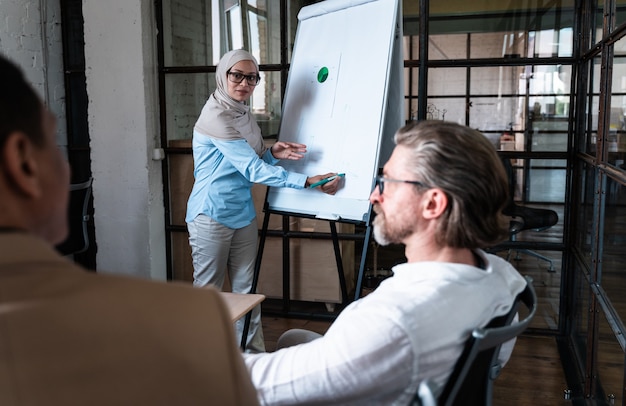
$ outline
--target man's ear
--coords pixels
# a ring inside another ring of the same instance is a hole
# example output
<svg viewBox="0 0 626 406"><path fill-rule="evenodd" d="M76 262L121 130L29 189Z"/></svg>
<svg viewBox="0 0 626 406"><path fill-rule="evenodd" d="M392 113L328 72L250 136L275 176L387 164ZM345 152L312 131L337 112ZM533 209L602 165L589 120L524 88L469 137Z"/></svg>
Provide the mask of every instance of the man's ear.
<svg viewBox="0 0 626 406"><path fill-rule="evenodd" d="M36 154L37 146L34 145L28 136L22 132L16 131L9 135L2 150L2 158L0 164L7 178L7 182L14 188L16 192L26 197L35 198L42 196L39 179L39 168L37 163Z"/></svg>
<svg viewBox="0 0 626 406"><path fill-rule="evenodd" d="M431 188L424 192L422 196L423 208L423 217L427 219L433 219L437 218L442 215L445 211L448 205L448 198L446 194L440 189L436 188Z"/></svg>

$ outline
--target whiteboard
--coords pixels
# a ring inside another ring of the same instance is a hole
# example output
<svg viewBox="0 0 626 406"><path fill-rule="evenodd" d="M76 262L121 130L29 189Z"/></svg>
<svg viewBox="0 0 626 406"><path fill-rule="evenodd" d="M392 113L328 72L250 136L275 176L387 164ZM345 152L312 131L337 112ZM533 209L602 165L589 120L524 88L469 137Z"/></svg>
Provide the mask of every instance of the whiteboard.
<svg viewBox="0 0 626 406"><path fill-rule="evenodd" d="M266 205L270 210L334 220L366 222L370 211L369 197L378 168L387 160L393 148L393 134L402 125L403 111L401 24L399 0L327 0L301 9L284 101L278 139L306 144L308 153L300 161L281 161L281 165L287 170L312 176L330 172L346 173L342 187L333 197L314 189L269 188Z"/></svg>

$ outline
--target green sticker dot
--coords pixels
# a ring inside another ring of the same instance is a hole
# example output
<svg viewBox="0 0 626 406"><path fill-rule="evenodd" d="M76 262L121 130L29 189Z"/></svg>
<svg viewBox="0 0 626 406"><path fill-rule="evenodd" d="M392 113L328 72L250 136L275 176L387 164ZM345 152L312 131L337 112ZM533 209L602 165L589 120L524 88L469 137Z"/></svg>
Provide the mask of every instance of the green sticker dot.
<svg viewBox="0 0 626 406"><path fill-rule="evenodd" d="M328 77L329 71L327 67L322 67L319 71L317 75L317 78L318 82L323 83Z"/></svg>

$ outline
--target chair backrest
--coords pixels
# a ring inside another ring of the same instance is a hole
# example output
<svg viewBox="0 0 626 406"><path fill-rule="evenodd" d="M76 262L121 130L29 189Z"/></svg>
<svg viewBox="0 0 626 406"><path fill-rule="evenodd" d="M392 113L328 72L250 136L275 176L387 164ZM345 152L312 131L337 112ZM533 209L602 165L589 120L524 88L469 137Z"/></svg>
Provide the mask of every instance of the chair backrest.
<svg viewBox="0 0 626 406"><path fill-rule="evenodd" d="M508 211L509 212L513 211L516 205L515 202L515 193L516 185L515 172L510 159L509 158L501 157L501 161L504 167L507 176L509 193L507 204L503 211L505 214L509 215Z"/></svg>
<svg viewBox="0 0 626 406"><path fill-rule="evenodd" d="M507 314L493 319L486 327L474 329L442 392L437 401L438 405L491 405L493 386L493 382L498 375L502 367L498 359L501 345L521 334L528 327L536 312L537 302L536 294L530 277L526 277L527 286L517 297L511 311ZM518 311L520 302L528 308L526 316L517 323L512 323ZM420 389L423 393L420 398L427 397L428 387L423 385Z"/></svg>
<svg viewBox="0 0 626 406"><path fill-rule="evenodd" d="M509 182L509 198L506 206L503 210L504 215L511 216L510 233L515 234L524 230L534 230L539 231L544 230L553 226L558 222L558 215L554 210L521 206L515 203L514 197L516 186L516 176L515 171L511 163L510 159L502 157L501 160L506 171Z"/></svg>
<svg viewBox="0 0 626 406"><path fill-rule="evenodd" d="M89 246L89 237L87 228L87 224L90 218L88 212L89 202L92 191L92 183L93 179L89 178L87 181L80 183L70 185L70 199L68 209L69 234L67 239L62 243L55 247L62 255L71 255L81 253L87 250Z"/></svg>

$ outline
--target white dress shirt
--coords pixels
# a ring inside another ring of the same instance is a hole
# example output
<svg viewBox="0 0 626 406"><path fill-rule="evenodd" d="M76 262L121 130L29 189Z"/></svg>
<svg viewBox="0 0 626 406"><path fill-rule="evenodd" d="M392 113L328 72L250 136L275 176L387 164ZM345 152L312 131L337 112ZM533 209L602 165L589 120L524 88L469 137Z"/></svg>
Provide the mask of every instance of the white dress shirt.
<svg viewBox="0 0 626 406"><path fill-rule="evenodd" d="M427 379L437 387L436 392L441 391L470 333L474 328L486 325L492 318L508 313L517 294L525 288L527 282L508 262L496 256L476 251L484 260L484 269L467 265L437 262L425 262L401 264L393 268L394 276L385 280L374 292L348 306L337 318L323 337L308 343L282 349L272 353L244 354L244 359L249 370L261 403L269 405L309 404L330 405L406 405L411 402L421 381Z"/></svg>

